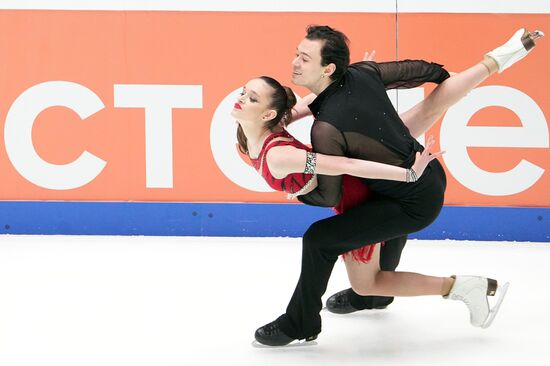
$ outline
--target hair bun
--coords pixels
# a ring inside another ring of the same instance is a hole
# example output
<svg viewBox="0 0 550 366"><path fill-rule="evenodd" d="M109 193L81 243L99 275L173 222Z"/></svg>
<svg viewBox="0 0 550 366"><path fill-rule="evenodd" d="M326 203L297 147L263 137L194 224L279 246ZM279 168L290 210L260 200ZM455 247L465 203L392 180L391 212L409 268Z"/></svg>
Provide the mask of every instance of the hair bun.
<svg viewBox="0 0 550 366"><path fill-rule="evenodd" d="M291 88L284 86L285 91L287 96L287 107L288 109L292 109L296 104L297 100L295 95Z"/></svg>

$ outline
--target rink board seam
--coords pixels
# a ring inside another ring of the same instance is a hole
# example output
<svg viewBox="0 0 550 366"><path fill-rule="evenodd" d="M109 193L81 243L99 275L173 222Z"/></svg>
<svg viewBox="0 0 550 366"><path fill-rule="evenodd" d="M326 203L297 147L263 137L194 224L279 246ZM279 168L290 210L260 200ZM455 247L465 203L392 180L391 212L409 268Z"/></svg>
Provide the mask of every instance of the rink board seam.
<svg viewBox="0 0 550 366"><path fill-rule="evenodd" d="M300 237L312 222L333 215L331 209L295 204L200 203L148 202L72 202L4 201L0 204L2 234L88 235L207 236ZM427 228L410 236L411 238L440 240L445 239L495 241L519 241L550 242L550 225L546 221L550 208L488 207L467 207L445 206L437 220Z"/></svg>

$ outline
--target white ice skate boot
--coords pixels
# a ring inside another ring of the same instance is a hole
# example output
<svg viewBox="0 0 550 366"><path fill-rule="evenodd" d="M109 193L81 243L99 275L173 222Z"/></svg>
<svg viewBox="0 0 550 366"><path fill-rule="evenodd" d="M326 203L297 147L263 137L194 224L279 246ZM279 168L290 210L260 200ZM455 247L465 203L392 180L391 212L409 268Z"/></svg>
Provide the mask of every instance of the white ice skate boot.
<svg viewBox="0 0 550 366"><path fill-rule="evenodd" d="M498 66L498 72L500 73L512 65L526 56L532 49L535 45L534 39L544 36L544 33L538 30L531 33L524 28L522 28L515 32L515 34L503 45L486 54L486 56L490 57L495 60Z"/></svg>
<svg viewBox="0 0 550 366"><path fill-rule="evenodd" d="M494 319L499 309L510 283L506 283L503 287L498 287L497 281L483 277L471 276L451 276L456 279L449 294L443 298L463 301L469 309L470 313L470 321L473 326L484 328L489 327ZM498 288L498 298L496 303L491 309L489 305L488 296L495 296Z"/></svg>

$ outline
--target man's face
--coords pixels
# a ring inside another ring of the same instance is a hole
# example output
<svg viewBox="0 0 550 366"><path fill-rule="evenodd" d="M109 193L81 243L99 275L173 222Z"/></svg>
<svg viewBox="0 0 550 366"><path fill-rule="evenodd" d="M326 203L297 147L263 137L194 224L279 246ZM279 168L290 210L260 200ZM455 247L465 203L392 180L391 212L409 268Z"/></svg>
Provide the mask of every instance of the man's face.
<svg viewBox="0 0 550 366"><path fill-rule="evenodd" d="M292 82L296 85L303 86L310 89L319 83L325 67L321 65L321 49L324 42L321 40L310 40L306 38L301 41L296 50L296 55L292 62Z"/></svg>

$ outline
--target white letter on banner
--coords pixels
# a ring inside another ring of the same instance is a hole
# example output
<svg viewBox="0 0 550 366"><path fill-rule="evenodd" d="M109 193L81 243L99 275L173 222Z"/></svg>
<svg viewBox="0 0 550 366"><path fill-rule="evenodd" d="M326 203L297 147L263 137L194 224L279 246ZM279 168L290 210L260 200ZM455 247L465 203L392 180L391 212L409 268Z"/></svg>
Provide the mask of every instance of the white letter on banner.
<svg viewBox="0 0 550 366"><path fill-rule="evenodd" d="M32 128L35 120L40 113L50 107L59 106L71 109L84 119L104 108L104 104L94 92L80 84L64 81L51 81L38 84L24 91L14 102L10 108L6 117L4 136L7 154L14 167L24 178L41 187L54 190L64 190L78 188L88 183L98 176L107 163L86 151L85 151L73 162L66 164L52 164L45 161L40 157L34 148L32 140Z"/></svg>
<svg viewBox="0 0 550 366"><path fill-rule="evenodd" d="M172 108L202 108L202 85L155 85L121 84L114 86L114 100L115 107L130 108L145 108L145 116L146 188L173 188L173 160L172 137Z"/></svg>
<svg viewBox="0 0 550 366"><path fill-rule="evenodd" d="M523 159L515 168L505 172L488 172L481 169L472 162L467 152L467 147L507 147L530 148L549 148L549 138L548 127L544 115L537 104L527 95L513 88L502 86L486 86L475 89L446 113L441 126L441 149L446 151L443 158L449 170L458 181L469 189L485 195L496 196L512 195L523 191L531 187L545 173L543 169ZM509 109L517 114L523 126L519 127L495 127L467 126L468 122L477 111L490 106L501 106Z"/></svg>
<svg viewBox="0 0 550 366"><path fill-rule="evenodd" d="M273 191L255 169L244 162L238 152L236 134L237 128L237 124L235 120L230 114L242 88L239 88L228 95L224 98L217 108L213 116L210 131L210 142L213 155L216 163L224 175L234 183L241 187L252 191L261 192L269 192ZM310 131L313 120L311 117L305 117L305 121L301 120L294 123L289 126L289 132L299 140L307 145L310 141Z"/></svg>

